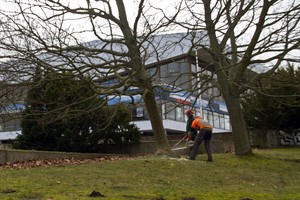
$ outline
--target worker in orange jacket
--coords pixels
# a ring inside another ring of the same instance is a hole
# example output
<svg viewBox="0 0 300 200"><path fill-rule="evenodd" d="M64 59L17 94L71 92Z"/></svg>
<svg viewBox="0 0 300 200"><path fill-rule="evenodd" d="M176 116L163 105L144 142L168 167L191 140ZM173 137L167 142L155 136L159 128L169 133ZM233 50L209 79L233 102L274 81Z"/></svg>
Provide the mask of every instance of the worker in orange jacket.
<svg viewBox="0 0 300 200"><path fill-rule="evenodd" d="M197 135L196 136L194 146L189 155L188 159L193 160L195 160L197 153L199 149L200 144L204 141L205 149L208 157L207 161L211 162L213 161L212 156L212 154L210 144L211 139L212 135L212 125L210 125L207 121L203 119L199 116L197 116L193 121L191 127L191 131L195 131L194 130L198 131Z"/></svg>

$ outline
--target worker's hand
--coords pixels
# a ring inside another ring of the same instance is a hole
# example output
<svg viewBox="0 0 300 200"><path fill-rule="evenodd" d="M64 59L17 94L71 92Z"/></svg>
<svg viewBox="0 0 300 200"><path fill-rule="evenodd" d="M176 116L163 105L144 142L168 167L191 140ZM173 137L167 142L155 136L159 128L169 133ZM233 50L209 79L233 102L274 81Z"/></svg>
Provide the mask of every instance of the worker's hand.
<svg viewBox="0 0 300 200"><path fill-rule="evenodd" d="M192 136L192 133L189 131L187 134L186 140L187 142L191 140Z"/></svg>
<svg viewBox="0 0 300 200"><path fill-rule="evenodd" d="M188 135L186 139L185 139L187 142L191 140L191 137L189 136Z"/></svg>

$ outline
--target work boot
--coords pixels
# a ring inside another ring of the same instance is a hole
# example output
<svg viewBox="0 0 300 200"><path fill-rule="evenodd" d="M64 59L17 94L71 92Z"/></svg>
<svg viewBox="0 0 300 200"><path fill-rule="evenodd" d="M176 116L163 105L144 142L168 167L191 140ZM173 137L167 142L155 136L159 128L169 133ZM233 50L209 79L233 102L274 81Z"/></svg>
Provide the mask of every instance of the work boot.
<svg viewBox="0 0 300 200"><path fill-rule="evenodd" d="M187 159L190 160L195 160L195 157L188 156Z"/></svg>

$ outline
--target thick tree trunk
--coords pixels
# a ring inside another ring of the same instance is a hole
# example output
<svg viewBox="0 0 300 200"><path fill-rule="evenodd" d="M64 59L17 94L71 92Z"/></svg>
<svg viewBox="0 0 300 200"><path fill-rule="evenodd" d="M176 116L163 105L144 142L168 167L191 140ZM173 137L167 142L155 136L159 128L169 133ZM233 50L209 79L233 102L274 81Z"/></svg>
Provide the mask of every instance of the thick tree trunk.
<svg viewBox="0 0 300 200"><path fill-rule="evenodd" d="M224 95L227 106L232 127L233 141L234 139L235 154L238 155L245 155L250 154L252 153L250 145L244 117L239 99L240 98L233 95Z"/></svg>
<svg viewBox="0 0 300 200"><path fill-rule="evenodd" d="M146 93L144 97L145 104L148 112L153 131L154 136L157 146L157 152L166 153L170 151L170 146L163 125L158 108L156 103L155 98L153 91L151 82L146 71L146 67L144 64L143 58L140 56L142 55L140 51L140 45L136 36L132 34L132 30L129 25L126 14L126 10L123 1L115 0L118 7L120 20L122 22L122 26L120 26L124 35L125 40L128 47L128 53L131 60L129 65L133 71L138 73L132 77L135 81L134 85L142 89Z"/></svg>
<svg viewBox="0 0 300 200"><path fill-rule="evenodd" d="M149 116L153 131L154 136L157 146L157 152L162 153L166 153L170 151L170 147L163 125L160 113L157 106L155 99L155 97L152 91L148 91L144 98L145 103Z"/></svg>

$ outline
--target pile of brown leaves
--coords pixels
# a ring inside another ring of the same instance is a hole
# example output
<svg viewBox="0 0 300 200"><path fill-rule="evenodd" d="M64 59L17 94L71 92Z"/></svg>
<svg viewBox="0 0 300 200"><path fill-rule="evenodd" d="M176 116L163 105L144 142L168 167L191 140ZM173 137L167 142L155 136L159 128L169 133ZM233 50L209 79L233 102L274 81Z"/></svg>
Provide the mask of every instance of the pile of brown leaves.
<svg viewBox="0 0 300 200"><path fill-rule="evenodd" d="M20 162L10 163L9 162L3 165L0 165L0 169L6 168L11 169L22 169L38 167L45 167L58 166L62 166L70 164L78 164L76 165L91 163L96 163L109 161L122 160L127 160L146 156L144 155L137 155L135 156L105 156L97 158L89 159L68 158L62 159L58 159L46 160L48 159L42 160L32 160L24 161Z"/></svg>

